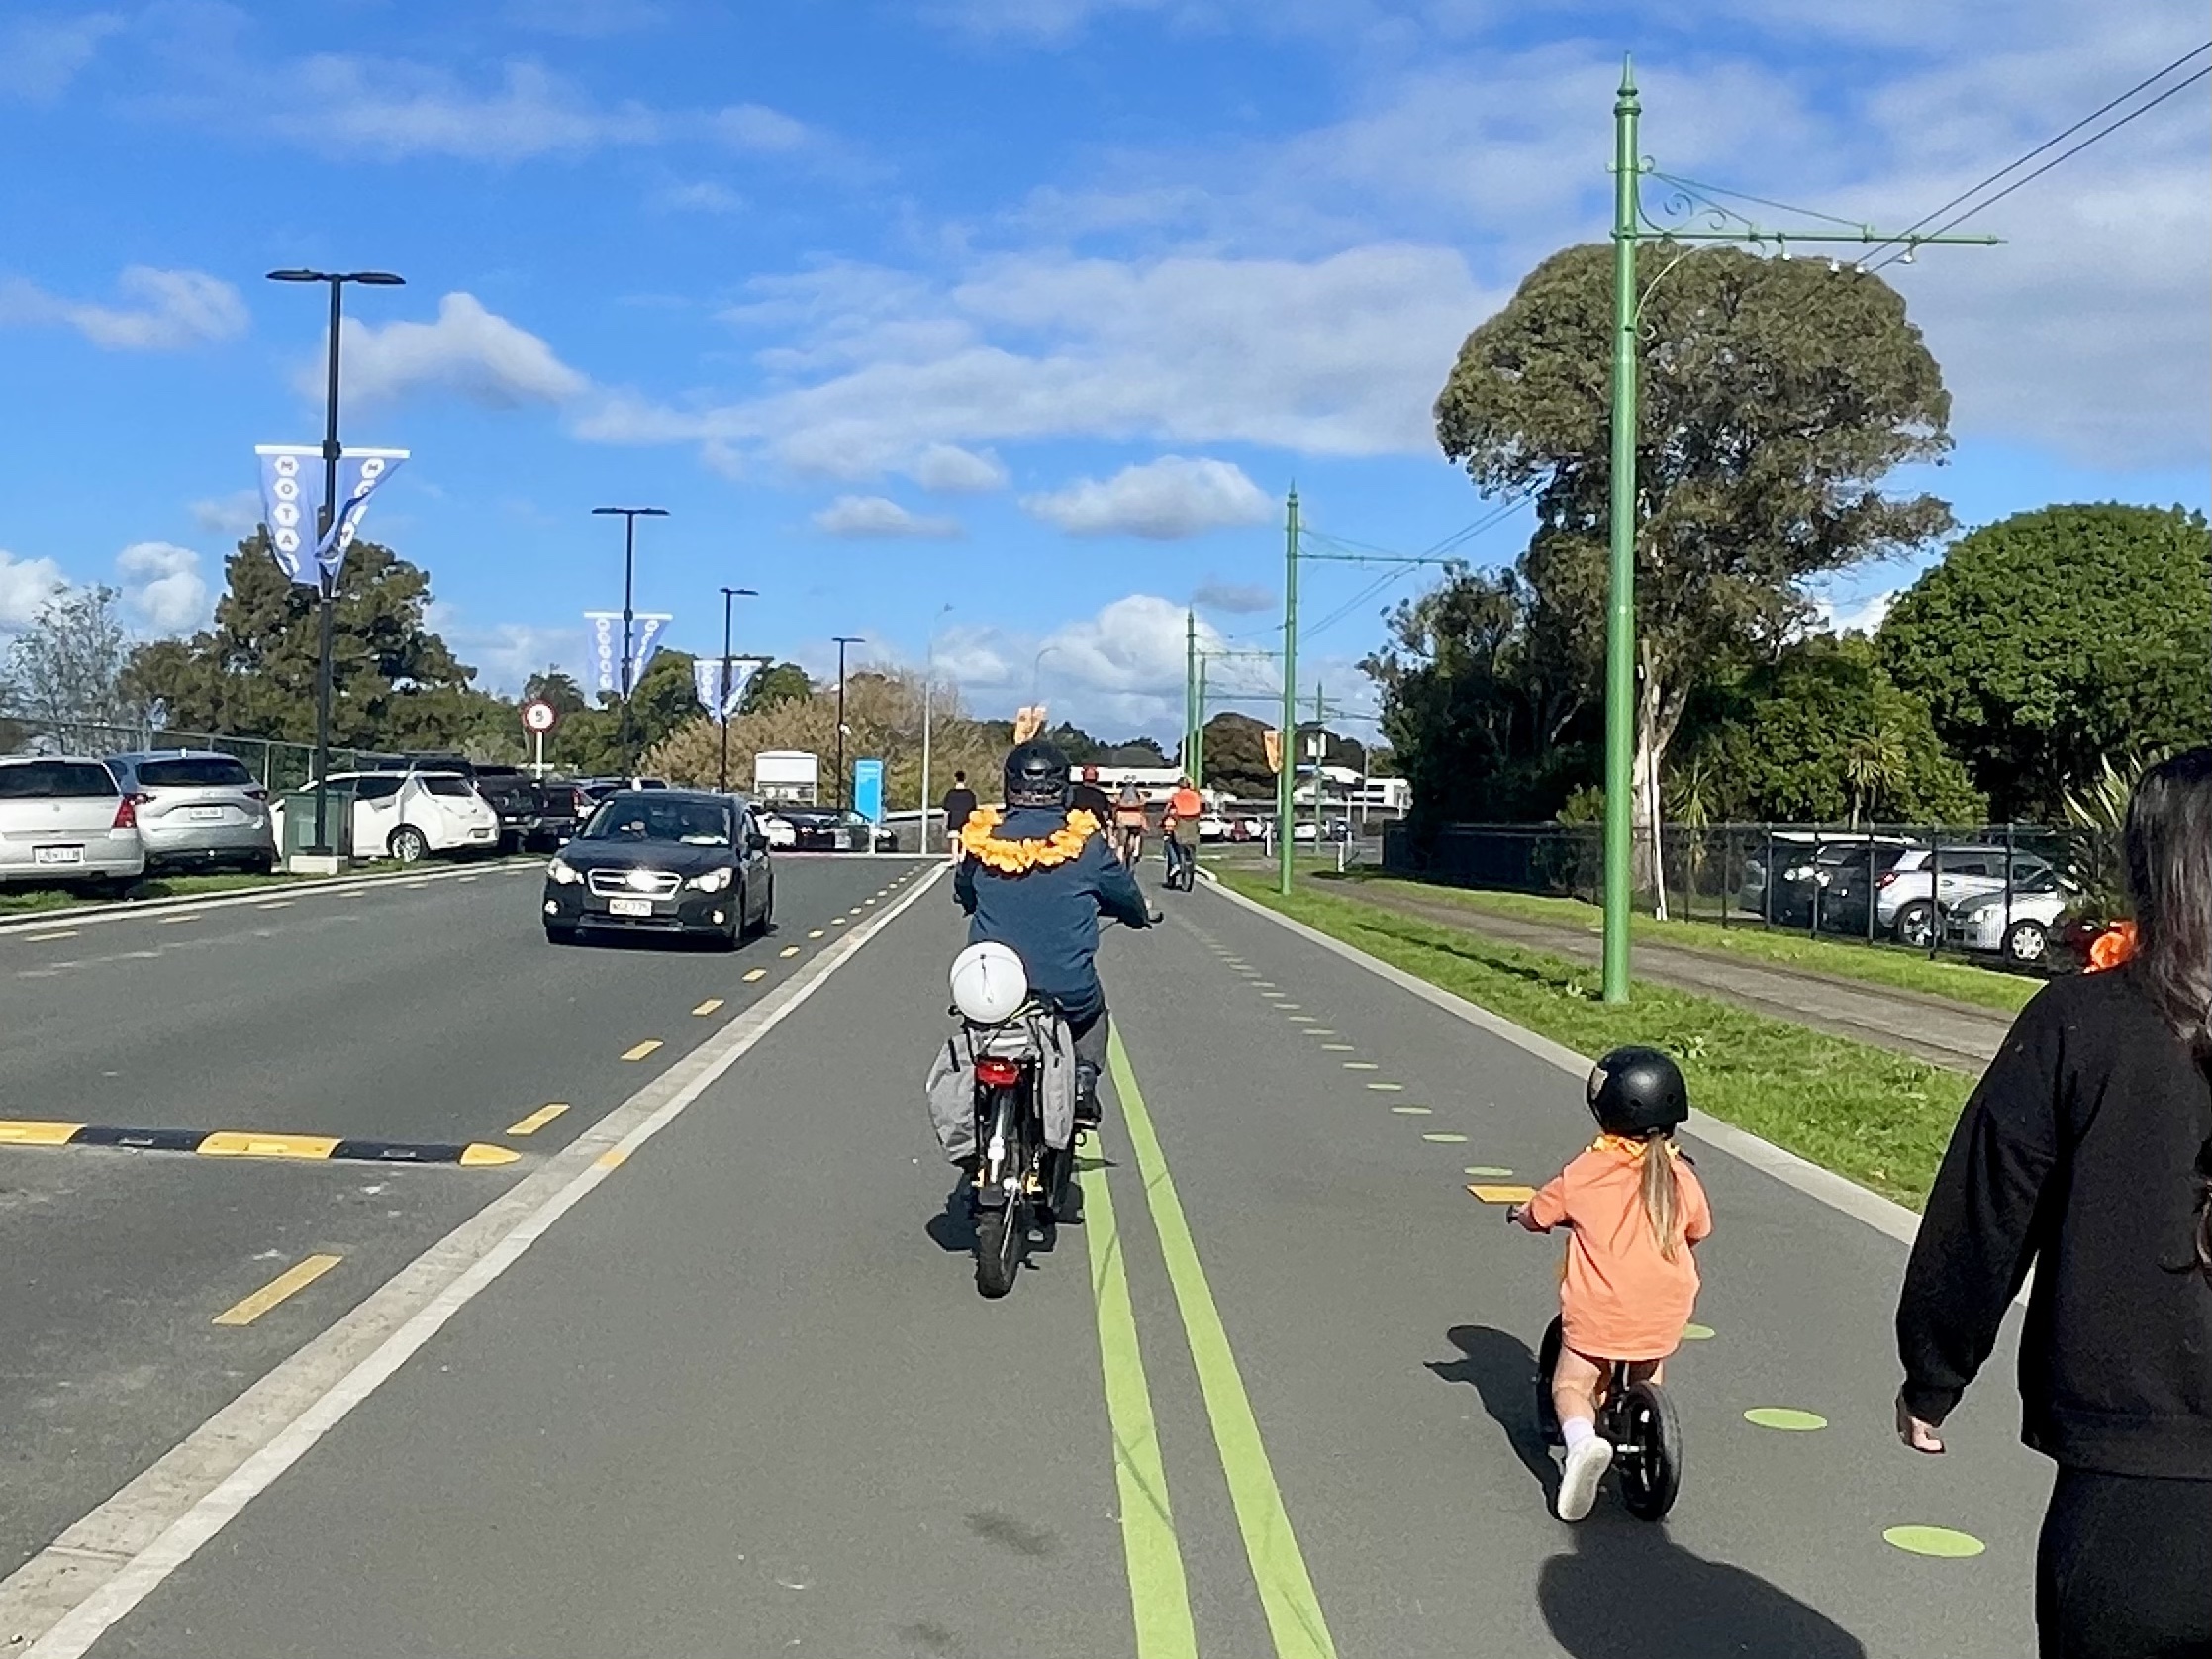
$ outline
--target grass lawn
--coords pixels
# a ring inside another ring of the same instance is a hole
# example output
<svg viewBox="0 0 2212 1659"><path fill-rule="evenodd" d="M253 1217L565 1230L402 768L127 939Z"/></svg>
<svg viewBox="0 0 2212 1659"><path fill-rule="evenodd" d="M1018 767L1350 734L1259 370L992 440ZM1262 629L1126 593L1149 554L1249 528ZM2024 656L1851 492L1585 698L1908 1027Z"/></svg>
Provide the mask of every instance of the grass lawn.
<svg viewBox="0 0 2212 1659"><path fill-rule="evenodd" d="M1892 988L1931 994L2007 1012L2018 1012L2044 983L2040 978L1979 967L1953 959L1929 960L1926 954L1888 945L1870 945L1812 937L1800 932L1764 929L1750 925L1722 927L1716 923L1660 919L1639 913L1632 921L1632 938L1723 952ZM1399 893L1507 917L1579 927L1594 934L1602 932L1601 911L1578 899L1459 888L1364 872L1348 872L1341 878L1331 872L1311 875L1308 880Z"/></svg>
<svg viewBox="0 0 2212 1659"><path fill-rule="evenodd" d="M1348 897L1302 889L1283 900L1264 879L1237 871L1218 871L1224 885L1581 1053L1595 1055L1621 1043L1638 1042L1668 1049L1683 1064L1694 1107L1918 1210L1972 1083L1963 1075L1698 996L1638 980L1633 1003L1621 1008L1601 1002L1598 969L1377 909Z"/></svg>

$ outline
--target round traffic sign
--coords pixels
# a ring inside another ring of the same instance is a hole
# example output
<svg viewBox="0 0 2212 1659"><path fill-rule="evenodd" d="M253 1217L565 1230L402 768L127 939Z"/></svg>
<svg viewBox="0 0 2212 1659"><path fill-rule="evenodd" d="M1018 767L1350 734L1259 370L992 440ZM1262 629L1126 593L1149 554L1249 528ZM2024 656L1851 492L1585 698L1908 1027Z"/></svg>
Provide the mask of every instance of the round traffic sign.
<svg viewBox="0 0 2212 1659"><path fill-rule="evenodd" d="M527 731L536 733L549 732L557 724L559 717L557 709L550 703L541 699L533 699L523 704L521 710L521 720Z"/></svg>

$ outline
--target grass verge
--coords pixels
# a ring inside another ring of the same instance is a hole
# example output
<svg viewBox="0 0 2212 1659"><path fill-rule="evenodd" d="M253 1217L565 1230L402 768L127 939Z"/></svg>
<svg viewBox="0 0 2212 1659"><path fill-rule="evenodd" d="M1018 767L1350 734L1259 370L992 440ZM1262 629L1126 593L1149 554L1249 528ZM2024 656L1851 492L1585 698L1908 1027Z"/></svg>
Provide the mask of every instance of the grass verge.
<svg viewBox="0 0 2212 1659"><path fill-rule="evenodd" d="M1695 1107L1916 1210L1921 1206L1972 1080L1934 1066L1683 992L1638 980L1635 1001L1622 1008L1602 1003L1597 969L1378 909L1355 899L1302 890L1283 899L1260 877L1221 870L1223 885L1586 1055L1634 1041L1664 1048L1681 1060Z"/></svg>
<svg viewBox="0 0 2212 1659"><path fill-rule="evenodd" d="M1853 943L1744 926L1727 927L1701 921L1663 920L1641 913L1632 918L1632 938L1715 951L1885 987L1934 995L2006 1012L2018 1012L2041 987L2043 980L1951 960L1936 960L1895 946ZM1459 888L1365 872L1347 872L1343 877L1320 873L1308 879L1445 902L1469 910L1601 933L1601 911L1578 899Z"/></svg>

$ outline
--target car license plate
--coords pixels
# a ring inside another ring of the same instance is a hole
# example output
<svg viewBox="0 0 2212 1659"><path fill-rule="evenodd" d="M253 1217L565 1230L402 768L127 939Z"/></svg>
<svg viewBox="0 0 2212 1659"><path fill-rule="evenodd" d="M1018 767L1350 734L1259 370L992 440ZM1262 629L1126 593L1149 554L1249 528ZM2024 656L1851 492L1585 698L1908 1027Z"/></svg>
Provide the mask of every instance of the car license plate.
<svg viewBox="0 0 2212 1659"><path fill-rule="evenodd" d="M85 850L80 846L65 846L53 845L35 847L34 852L34 863L42 865L81 864Z"/></svg>
<svg viewBox="0 0 2212 1659"><path fill-rule="evenodd" d="M189 809L189 818L194 821L205 822L219 821L223 816L224 809L219 806L197 806Z"/></svg>
<svg viewBox="0 0 2212 1659"><path fill-rule="evenodd" d="M608 901L611 915L629 917L650 917L653 913L653 905L649 899L635 898L613 898Z"/></svg>

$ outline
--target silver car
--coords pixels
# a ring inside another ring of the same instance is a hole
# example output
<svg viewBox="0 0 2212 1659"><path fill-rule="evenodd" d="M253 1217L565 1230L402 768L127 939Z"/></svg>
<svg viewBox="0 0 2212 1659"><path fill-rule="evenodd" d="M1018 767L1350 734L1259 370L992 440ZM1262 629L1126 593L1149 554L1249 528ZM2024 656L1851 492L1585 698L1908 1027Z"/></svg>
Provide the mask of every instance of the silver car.
<svg viewBox="0 0 2212 1659"><path fill-rule="evenodd" d="M60 883L115 891L141 878L146 858L133 803L101 760L72 756L0 756L0 883Z"/></svg>
<svg viewBox="0 0 2212 1659"><path fill-rule="evenodd" d="M111 755L106 763L133 802L149 868L157 869L233 867L265 874L275 866L276 847L267 792L238 758L213 751L170 750Z"/></svg>

